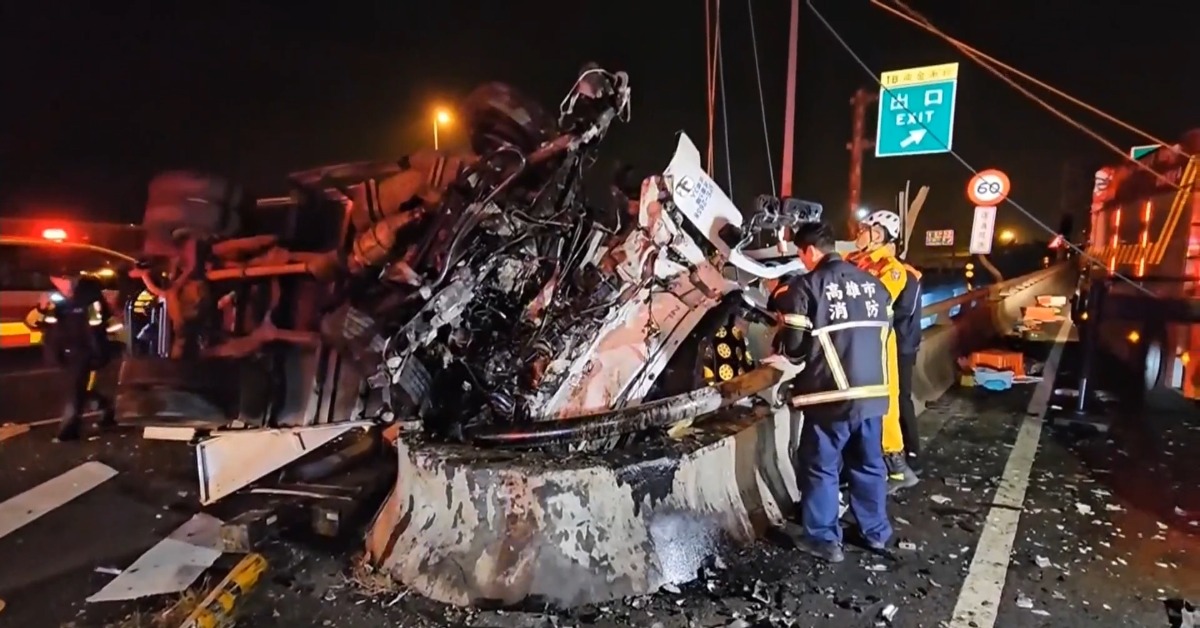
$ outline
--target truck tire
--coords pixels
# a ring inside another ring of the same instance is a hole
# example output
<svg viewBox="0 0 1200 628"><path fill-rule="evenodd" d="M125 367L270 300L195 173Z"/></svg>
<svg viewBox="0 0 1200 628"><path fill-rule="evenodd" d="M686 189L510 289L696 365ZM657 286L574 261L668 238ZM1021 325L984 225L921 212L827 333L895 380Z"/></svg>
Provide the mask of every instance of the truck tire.
<svg viewBox="0 0 1200 628"><path fill-rule="evenodd" d="M1156 339L1152 339L1145 343L1145 348L1142 353L1142 382L1144 390L1149 391L1161 387L1163 381L1164 357L1164 349L1161 342Z"/></svg>
<svg viewBox="0 0 1200 628"><path fill-rule="evenodd" d="M1173 360L1173 354L1167 342L1166 328L1160 323L1148 322L1141 332L1140 346L1136 353L1135 371L1137 378L1133 398L1136 407L1144 408L1154 392L1165 388L1170 376L1169 369Z"/></svg>
<svg viewBox="0 0 1200 628"><path fill-rule="evenodd" d="M1166 345L1166 330L1161 323L1151 323L1141 332L1142 342L1139 363L1141 367L1141 389L1147 391L1156 390L1163 387L1168 380L1168 371L1171 356Z"/></svg>

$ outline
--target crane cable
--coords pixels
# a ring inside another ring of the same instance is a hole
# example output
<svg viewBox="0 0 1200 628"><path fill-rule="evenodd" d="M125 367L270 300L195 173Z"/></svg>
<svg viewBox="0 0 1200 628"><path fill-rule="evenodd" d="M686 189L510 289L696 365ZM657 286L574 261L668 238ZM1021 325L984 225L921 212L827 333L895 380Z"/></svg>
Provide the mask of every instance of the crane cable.
<svg viewBox="0 0 1200 628"><path fill-rule="evenodd" d="M1021 85L998 68L1002 68L1051 91L1057 95L1062 95L1061 91L1050 87L1031 77L993 59L960 41L951 37L936 27L924 16L912 9L901 0L892 0L908 15L888 6L879 0L871 0L872 4L914 24L942 39L951 45L1012 87L1065 122L1081 131L1103 145L1126 161L1147 172L1166 185L1177 190L1179 186L1137 159L1090 128L1072 118ZM1091 111L1097 111L1107 119L1113 120L1147 138L1182 155L1178 149L1104 113L1083 103ZM1065 95L1073 102L1077 100Z"/></svg>
<svg viewBox="0 0 1200 628"><path fill-rule="evenodd" d="M914 9L899 0L894 0L907 14L889 6L880 0L871 0L872 4L941 38L962 51L967 51L1010 73L1015 75L1105 120L1121 127L1149 141L1181 155L1185 155L1179 148L1157 137L1030 75L938 30L930 21Z"/></svg>
<svg viewBox="0 0 1200 628"><path fill-rule="evenodd" d="M712 177L715 152L715 137L714 133L715 121L716 65L716 48L719 44L719 20L715 32L712 22L712 10L713 0L705 0L706 54L706 89L707 137L708 141L706 155L706 173Z"/></svg>
<svg viewBox="0 0 1200 628"><path fill-rule="evenodd" d="M721 100L722 122L724 141L724 148L727 176L727 194L732 198L734 193L733 186L731 160L731 150L729 139L728 109L726 100L725 77L723 58L723 48L720 44L721 40L720 32L721 16L720 12L721 0L716 0L716 33L717 67L719 79L719 87Z"/></svg>
<svg viewBox="0 0 1200 628"><path fill-rule="evenodd" d="M772 196L777 196L777 192L769 136L765 100L763 92L755 24L753 10L753 0L747 0L747 6L749 17L749 22L756 78L761 111L768 168L770 176Z"/></svg>
<svg viewBox="0 0 1200 628"><path fill-rule="evenodd" d="M884 84L880 77L862 58L816 7L812 0L804 0L807 7L846 52L881 89L881 97L885 94L891 96L893 91ZM1049 234L1058 234L1054 230L1010 197L1004 201L1015 208L1029 220ZM1070 241L1064 240L1064 244L1084 258L1101 267L1106 267L1105 263ZM1124 281L1136 290L1155 299L1161 298L1123 274L1113 271L1112 276ZM947 152L969 171L975 173L980 172L962 157L959 153L947 146ZM917 123L929 133L937 137L927 125L917 117ZM914 112L904 103L896 99L907 114L915 116Z"/></svg>

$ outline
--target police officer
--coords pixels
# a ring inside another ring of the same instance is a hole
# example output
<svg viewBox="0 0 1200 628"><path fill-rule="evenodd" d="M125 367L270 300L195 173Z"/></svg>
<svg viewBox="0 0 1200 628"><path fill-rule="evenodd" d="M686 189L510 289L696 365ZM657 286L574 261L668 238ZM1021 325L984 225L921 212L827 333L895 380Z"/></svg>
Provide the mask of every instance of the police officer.
<svg viewBox="0 0 1200 628"><path fill-rule="evenodd" d="M782 323L775 339L776 351L794 364L805 363L805 372L795 379L793 405L805 414L796 468L801 490L801 531L795 540L799 549L831 563L844 560L839 514L839 481L844 455L849 478L850 504L868 549L883 552L892 533L886 510L887 473L882 451L882 418L888 408L886 340L890 331L890 297L882 282L835 254L835 241L831 227L823 223L806 223L796 227L793 237L799 256L811 272L787 280L773 291L769 305Z"/></svg>
<svg viewBox="0 0 1200 628"><path fill-rule="evenodd" d="M896 337L899 415L903 435L904 449L910 463L914 463L921 452L917 418L914 405L912 384L913 372L921 340L921 273L910 265L903 263L908 278L894 305L894 333Z"/></svg>
<svg viewBox="0 0 1200 628"><path fill-rule="evenodd" d="M108 427L115 424L113 407L110 402L94 389L96 371L106 365L110 357L106 331L113 315L104 297L100 284L93 278L85 276L68 278L54 278L53 281L62 298L53 304L53 308L46 320L49 325L44 335L48 356L56 367L63 369L69 388L67 403L55 441L77 440L80 436L82 419L89 401L94 401L102 412L101 426Z"/></svg>

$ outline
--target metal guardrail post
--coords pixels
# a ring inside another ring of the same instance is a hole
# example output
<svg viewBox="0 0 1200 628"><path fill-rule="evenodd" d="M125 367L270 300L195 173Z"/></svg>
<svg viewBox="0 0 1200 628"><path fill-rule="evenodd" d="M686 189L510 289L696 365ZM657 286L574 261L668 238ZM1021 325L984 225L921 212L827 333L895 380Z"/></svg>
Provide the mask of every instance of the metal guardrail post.
<svg viewBox="0 0 1200 628"><path fill-rule="evenodd" d="M157 339L157 344L156 349L158 357L169 357L171 348L170 346L172 339L170 322L167 317L166 304L165 300L159 300L153 309L153 315L152 322L156 325Z"/></svg>
<svg viewBox="0 0 1200 628"><path fill-rule="evenodd" d="M127 355L135 355L135 349L137 345L136 340L139 330L134 323L134 306L136 299L133 298L126 301L124 309L124 319L126 331L126 351Z"/></svg>
<svg viewBox="0 0 1200 628"><path fill-rule="evenodd" d="M1081 414L1086 412L1089 389L1089 381L1098 341L1099 323L1104 295L1107 291L1107 282L1102 280L1093 280L1089 287L1086 305L1087 320L1083 330L1083 350L1075 412Z"/></svg>

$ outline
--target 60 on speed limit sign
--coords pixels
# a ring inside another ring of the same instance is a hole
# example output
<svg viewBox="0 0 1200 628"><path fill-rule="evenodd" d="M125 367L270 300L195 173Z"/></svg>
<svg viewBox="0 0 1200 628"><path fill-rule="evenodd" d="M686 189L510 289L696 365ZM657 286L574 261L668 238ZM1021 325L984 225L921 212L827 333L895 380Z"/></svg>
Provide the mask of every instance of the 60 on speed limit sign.
<svg viewBox="0 0 1200 628"><path fill-rule="evenodd" d="M996 169L986 169L975 174L967 184L967 199L977 206L997 206L1006 199L1010 191L1010 178L1003 172Z"/></svg>

